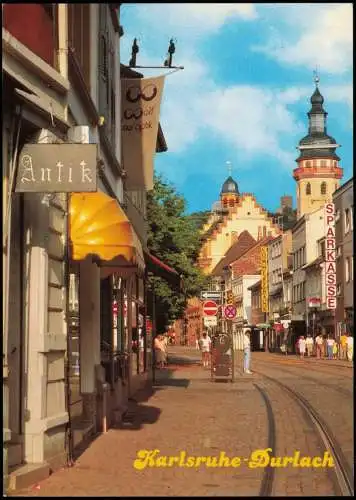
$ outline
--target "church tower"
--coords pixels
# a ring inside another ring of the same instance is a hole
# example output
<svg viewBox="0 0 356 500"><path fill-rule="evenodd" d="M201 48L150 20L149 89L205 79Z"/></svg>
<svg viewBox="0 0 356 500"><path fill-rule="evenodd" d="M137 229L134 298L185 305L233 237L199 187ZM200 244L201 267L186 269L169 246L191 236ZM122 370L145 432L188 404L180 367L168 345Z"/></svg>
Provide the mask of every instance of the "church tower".
<svg viewBox="0 0 356 500"><path fill-rule="evenodd" d="M321 207L326 203L332 200L332 194L339 186L343 174L343 170L338 163L340 159L335 152L339 146L333 138L327 134L326 120L327 114L323 107L324 99L319 90L318 85L319 79L315 77L316 88L310 100L312 107L308 113L309 123L308 135L301 139L298 148L300 152L299 156L296 161L298 166L293 170L293 176L297 183L297 217L300 218L305 214L313 212Z"/></svg>
<svg viewBox="0 0 356 500"><path fill-rule="evenodd" d="M230 175L223 184L220 195L222 209L230 209L236 206L236 205L239 200L239 192L237 184Z"/></svg>

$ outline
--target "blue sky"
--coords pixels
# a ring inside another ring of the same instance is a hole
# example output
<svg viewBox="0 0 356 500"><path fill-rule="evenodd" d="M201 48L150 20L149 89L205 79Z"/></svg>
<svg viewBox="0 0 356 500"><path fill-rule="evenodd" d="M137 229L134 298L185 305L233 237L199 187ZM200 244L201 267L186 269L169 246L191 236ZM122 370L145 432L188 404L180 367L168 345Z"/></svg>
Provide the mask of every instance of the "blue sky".
<svg viewBox="0 0 356 500"><path fill-rule="evenodd" d="M207 4L145 4L123 4L121 8L121 23L125 33L121 40L121 62L128 65L133 38L137 36L140 49L137 60L137 65L161 65L165 59L170 37L176 38L176 52L172 63L186 68L166 77L161 112L161 122L168 146L168 152L156 155L155 168L183 194L187 201L188 212L210 209L214 201L218 200L221 186L228 175L226 161L232 162L232 175L238 183L240 192L252 192L267 210L276 210L281 195L290 194L295 198L295 183L292 173L298 153L296 147L300 139L307 134L307 113L310 108L310 97L314 90L313 71L317 67L320 80L319 88L325 99L324 107L328 113L328 132L342 146L338 150L344 172L343 182L352 176L353 168L352 128L353 124L352 61L353 34L352 21L352 4L232 4L213 3ZM163 74L160 70L141 70L147 76Z"/></svg>

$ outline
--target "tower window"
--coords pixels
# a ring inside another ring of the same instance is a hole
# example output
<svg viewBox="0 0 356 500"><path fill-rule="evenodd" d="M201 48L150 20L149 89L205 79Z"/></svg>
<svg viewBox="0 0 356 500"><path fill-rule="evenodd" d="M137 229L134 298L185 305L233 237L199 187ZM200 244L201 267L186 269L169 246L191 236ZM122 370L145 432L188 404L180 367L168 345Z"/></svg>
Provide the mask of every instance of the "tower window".
<svg viewBox="0 0 356 500"><path fill-rule="evenodd" d="M327 165L327 161L325 160L321 160L321 167L326 167Z"/></svg>
<svg viewBox="0 0 356 500"><path fill-rule="evenodd" d="M306 195L311 195L311 184L308 182L306 186Z"/></svg>
<svg viewBox="0 0 356 500"><path fill-rule="evenodd" d="M327 191L327 187L326 182L322 182L321 185L321 195L326 195Z"/></svg>

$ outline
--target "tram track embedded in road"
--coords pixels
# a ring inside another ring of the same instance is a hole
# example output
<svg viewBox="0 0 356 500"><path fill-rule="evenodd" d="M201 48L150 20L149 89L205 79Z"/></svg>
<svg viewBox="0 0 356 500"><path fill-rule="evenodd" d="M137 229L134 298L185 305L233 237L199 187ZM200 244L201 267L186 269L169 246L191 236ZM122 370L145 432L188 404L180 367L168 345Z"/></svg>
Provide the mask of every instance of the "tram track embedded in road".
<svg viewBox="0 0 356 500"><path fill-rule="evenodd" d="M335 468L331 469L335 474L340 496L354 496L353 480L353 476L344 454L340 446L327 425L322 418L314 408L303 396L286 384L280 381L275 378L258 371L254 370L254 373L258 374L282 388L290 394L303 410L317 430L325 448L333 457L335 464ZM272 410L268 397L263 390L269 418ZM271 481L271 477L263 478L262 486L265 481L270 490L273 480L273 475ZM255 384L256 388L262 393L262 390ZM270 496L270 493L264 493L265 495ZM268 469L264 472L268 475ZM268 486L268 480L271 484ZM273 419L273 411L272 416Z"/></svg>
<svg viewBox="0 0 356 500"><path fill-rule="evenodd" d="M275 420L271 403L266 391L256 384L253 384L255 388L259 391L263 399L266 406L268 421L268 447L275 451L276 448L276 429ZM274 475L274 468L270 467L265 467L263 475L259 495L259 496L263 497L267 496L271 496L273 487Z"/></svg>
<svg viewBox="0 0 356 500"><path fill-rule="evenodd" d="M301 373L299 368L294 365L283 365L283 370L287 370L291 374L295 374L299 371L298 375L304 379L310 381L323 385L323 386L331 389L336 390L341 394L345 395L344 396L352 398L353 396L352 391L339 386L334 385L329 383L324 380L319 380L303 373ZM258 363L260 363L267 367L271 367L269 363L265 361L258 360ZM331 373L320 370L315 370L315 373L323 374L324 373Z"/></svg>

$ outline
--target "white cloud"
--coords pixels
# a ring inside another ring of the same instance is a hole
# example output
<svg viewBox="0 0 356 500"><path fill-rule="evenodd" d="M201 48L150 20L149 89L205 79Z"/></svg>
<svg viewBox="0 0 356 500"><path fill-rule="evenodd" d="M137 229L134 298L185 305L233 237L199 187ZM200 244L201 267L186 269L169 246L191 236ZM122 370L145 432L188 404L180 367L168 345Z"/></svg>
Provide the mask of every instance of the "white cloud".
<svg viewBox="0 0 356 500"><path fill-rule="evenodd" d="M137 15L140 21L151 22L155 25L155 29L160 32L164 32L168 33L172 36L178 36L183 34L185 39L188 36L195 38L208 34L215 33L228 21L239 19L249 21L257 18L257 13L254 3L248 3L231 4L227 3L189 3L177 4L170 3L166 4L141 4L137 11Z"/></svg>
<svg viewBox="0 0 356 500"><path fill-rule="evenodd" d="M310 4L287 6L281 5L277 12L285 22L285 27L275 33L264 47L255 47L255 49L272 57L281 63L302 66L313 69L317 66L321 72L328 72L334 74L342 73L351 69L352 65L353 33L353 5L347 4ZM292 38L297 34L297 39Z"/></svg>

